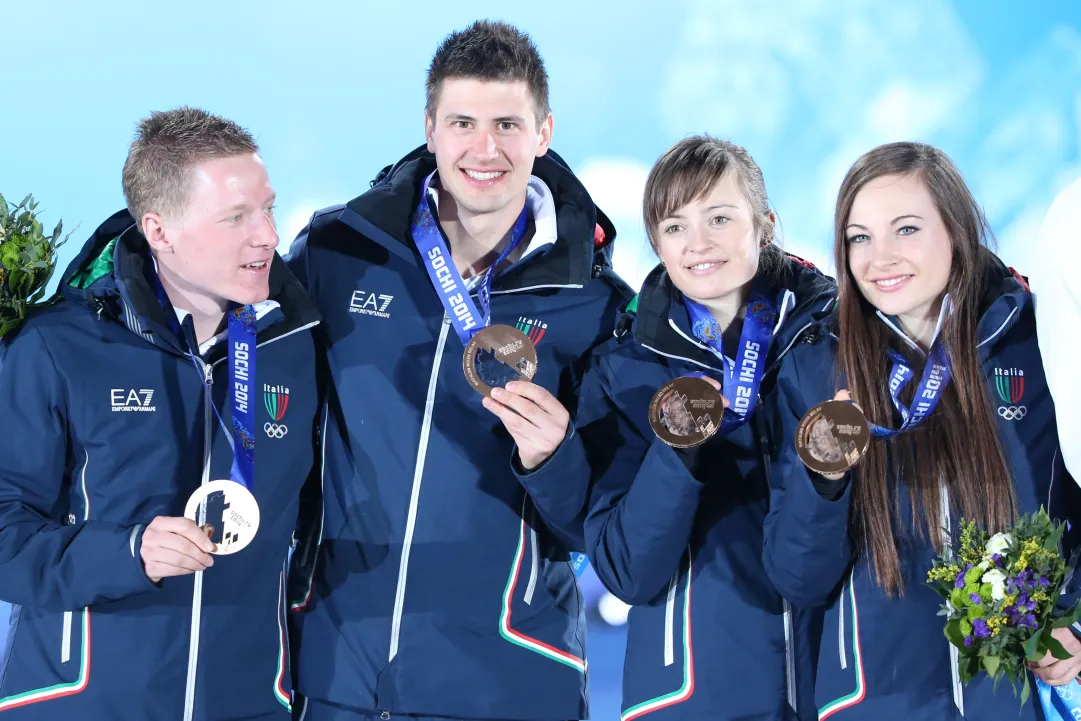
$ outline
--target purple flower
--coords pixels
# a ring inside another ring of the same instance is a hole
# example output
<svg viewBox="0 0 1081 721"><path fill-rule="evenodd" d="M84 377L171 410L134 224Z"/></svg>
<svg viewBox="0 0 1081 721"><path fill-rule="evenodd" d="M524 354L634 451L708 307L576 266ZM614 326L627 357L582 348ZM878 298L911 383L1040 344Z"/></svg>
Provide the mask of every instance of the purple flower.
<svg viewBox="0 0 1081 721"><path fill-rule="evenodd" d="M1032 600L1029 600L1025 607L1027 610L1031 611L1035 610L1036 606L1036 602Z"/></svg>
<svg viewBox="0 0 1081 721"><path fill-rule="evenodd" d="M982 619L977 619L973 621L973 626L974 636L977 638L986 638L990 636L990 632L985 621Z"/></svg>
<svg viewBox="0 0 1081 721"><path fill-rule="evenodd" d="M1017 600L1017 606L1025 606L1028 601L1028 597L1026 593L1022 592Z"/></svg>
<svg viewBox="0 0 1081 721"><path fill-rule="evenodd" d="M964 587L964 579L966 572L965 570L961 570L958 574L955 580L955 588L959 589Z"/></svg>
<svg viewBox="0 0 1081 721"><path fill-rule="evenodd" d="M1002 555L997 553L991 556L991 559L992 563L997 564L1001 561L1002 557Z"/></svg>
<svg viewBox="0 0 1081 721"><path fill-rule="evenodd" d="M1047 578L1041 576L1038 580L1038 583L1041 588L1046 588L1049 584L1049 582Z"/></svg>
<svg viewBox="0 0 1081 721"><path fill-rule="evenodd" d="M981 605L982 601L981 596L977 593L971 593L969 597L973 604L977 605Z"/></svg>
<svg viewBox="0 0 1081 721"><path fill-rule="evenodd" d="M973 636L970 635L965 638L964 643L966 647L968 647L972 645L973 641Z"/></svg>
<svg viewBox="0 0 1081 721"><path fill-rule="evenodd" d="M1019 625L1023 627L1031 628L1033 629L1037 627L1037 623L1034 615L1030 613L1025 616L1020 622Z"/></svg>

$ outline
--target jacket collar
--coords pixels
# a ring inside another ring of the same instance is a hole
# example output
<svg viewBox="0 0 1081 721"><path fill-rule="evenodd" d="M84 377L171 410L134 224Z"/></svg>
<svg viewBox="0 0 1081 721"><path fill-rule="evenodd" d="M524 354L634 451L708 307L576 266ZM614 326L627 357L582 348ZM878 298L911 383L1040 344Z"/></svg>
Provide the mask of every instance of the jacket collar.
<svg viewBox="0 0 1081 721"><path fill-rule="evenodd" d="M595 205L585 188L557 154L550 151L535 161L532 174L541 180L551 192L556 212L557 236L555 242L525 257L499 274L493 283L493 293L521 291L539 287L584 286L594 275L594 263L610 264L611 243L615 240L615 229ZM436 169L435 157L423 145L379 174L370 190L346 204L342 219L348 223L348 213L354 213L384 233L364 235L420 267L421 259L412 238L411 227L423 180ZM597 251L597 237L604 238L604 253Z"/></svg>
<svg viewBox="0 0 1081 721"><path fill-rule="evenodd" d="M635 342L663 356L686 360L697 365L720 370L721 361L707 346L696 339L691 330L690 318L681 293L672 282L663 266L659 265L647 276L638 298L632 329ZM828 312L834 303L835 291L831 279L795 256L787 256L778 280L770 287L779 313L773 331L773 349L771 353L775 362L783 356L805 329L814 324L813 315Z"/></svg>
<svg viewBox="0 0 1081 721"><path fill-rule="evenodd" d="M60 283L60 291L64 298L90 308L100 318L107 317L119 321L151 343L175 353L186 354L187 350L174 335L167 314L174 312L172 308L165 309L159 304L150 279L154 271L148 245L128 211L123 210L110 217L98 228L66 270ZM280 256L276 254L269 275L270 298L281 307L264 317L259 324L258 341L262 343L318 323L320 317L313 303Z"/></svg>

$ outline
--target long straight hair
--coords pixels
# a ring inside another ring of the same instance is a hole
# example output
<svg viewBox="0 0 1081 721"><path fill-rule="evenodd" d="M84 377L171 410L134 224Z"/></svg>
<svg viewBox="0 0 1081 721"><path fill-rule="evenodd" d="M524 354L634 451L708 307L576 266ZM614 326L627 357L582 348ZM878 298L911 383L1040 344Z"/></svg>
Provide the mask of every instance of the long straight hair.
<svg viewBox="0 0 1081 721"><path fill-rule="evenodd" d="M888 440L873 439L855 474L850 522L861 553L869 553L878 583L890 595L903 595L904 585L896 534L903 536L907 525L901 517L901 494L908 489L913 527L941 553L950 508L992 533L1004 529L1014 518L1016 503L1011 474L996 431L990 396L980 366L976 339L982 279L991 253L984 247L990 236L989 224L956 167L942 151L926 145L906 142L881 145L862 156L847 173L839 192L835 215L834 259L838 273L839 366L852 396L872 423L893 428L894 410L888 387L891 365L883 349L897 344L895 336L876 316L876 308L863 297L851 273L846 229L855 197L871 181L886 176L916 176L925 183L952 242L952 262L946 289L955 305L941 332L949 354L952 378L934 411L915 429ZM917 377L923 372L923 358L909 357ZM911 382L906 401L915 393Z"/></svg>

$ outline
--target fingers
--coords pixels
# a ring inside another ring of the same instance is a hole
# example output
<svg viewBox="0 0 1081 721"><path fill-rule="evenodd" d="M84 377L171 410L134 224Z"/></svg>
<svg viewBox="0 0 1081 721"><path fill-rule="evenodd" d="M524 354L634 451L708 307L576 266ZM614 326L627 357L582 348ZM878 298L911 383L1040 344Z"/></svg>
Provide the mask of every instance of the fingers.
<svg viewBox="0 0 1081 721"><path fill-rule="evenodd" d="M1081 657L1074 657L1067 660L1059 660L1049 665L1033 669L1033 674L1051 686L1061 686L1070 683L1081 671Z"/></svg>
<svg viewBox="0 0 1081 721"><path fill-rule="evenodd" d="M184 575L204 570L214 564L210 552L216 548L202 529L188 518L157 517L144 529L140 550L140 556L148 576L156 582L164 577Z"/></svg>
<svg viewBox="0 0 1081 721"><path fill-rule="evenodd" d="M546 410L531 398L514 392L495 387L492 391L492 400L503 406L512 410L538 428L552 424L552 414Z"/></svg>
<svg viewBox="0 0 1081 721"><path fill-rule="evenodd" d="M833 400L837 401L841 401L850 402L851 398L849 391L846 389L842 389L838 391Z"/></svg>
<svg viewBox="0 0 1081 721"><path fill-rule="evenodd" d="M702 375L701 378L706 381L712 386L719 392L723 392L723 388L720 382L719 382L713 378L706 375Z"/></svg>
<svg viewBox="0 0 1081 721"><path fill-rule="evenodd" d="M185 517L171 517L157 516L147 528L147 532L154 531L178 535L186 538L199 548L208 553L215 551L215 544L209 539L204 531L193 521Z"/></svg>
<svg viewBox="0 0 1081 721"><path fill-rule="evenodd" d="M540 408L550 415L557 417L568 414L565 408L553 394L543 387L530 382L520 381L512 381L504 388L508 392L529 399Z"/></svg>
<svg viewBox="0 0 1081 721"><path fill-rule="evenodd" d="M533 424L513 409L492 398L485 397L482 402L485 408L497 416L506 428L514 435L516 439L530 427L534 427Z"/></svg>

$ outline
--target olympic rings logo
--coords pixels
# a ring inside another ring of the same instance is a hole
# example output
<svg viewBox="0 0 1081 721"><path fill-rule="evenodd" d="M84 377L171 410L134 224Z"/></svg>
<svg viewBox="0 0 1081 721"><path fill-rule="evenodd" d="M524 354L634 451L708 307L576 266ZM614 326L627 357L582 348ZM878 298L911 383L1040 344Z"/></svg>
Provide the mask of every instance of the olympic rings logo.
<svg viewBox="0 0 1081 721"><path fill-rule="evenodd" d="M288 433L288 429L286 425L282 424L281 425L269 422L264 425L264 430L268 437L272 438L281 439Z"/></svg>
<svg viewBox="0 0 1081 721"><path fill-rule="evenodd" d="M998 408L998 414L1007 421L1020 420L1024 418L1027 414L1027 408L1024 406L1011 406L1007 407L1003 406Z"/></svg>

